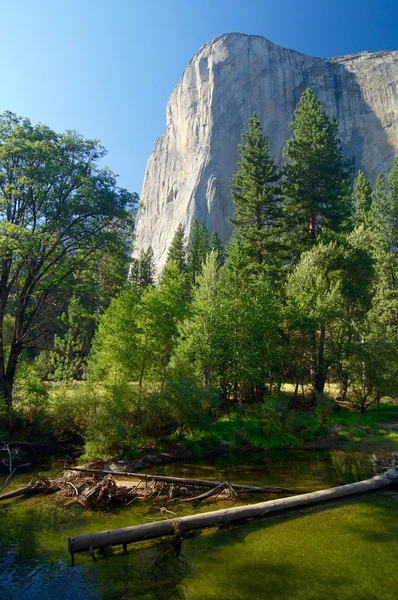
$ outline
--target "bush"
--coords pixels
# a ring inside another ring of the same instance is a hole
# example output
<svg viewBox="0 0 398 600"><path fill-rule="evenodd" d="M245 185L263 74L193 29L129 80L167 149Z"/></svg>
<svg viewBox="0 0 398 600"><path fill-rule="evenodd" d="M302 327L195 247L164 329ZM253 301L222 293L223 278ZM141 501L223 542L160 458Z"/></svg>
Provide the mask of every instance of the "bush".
<svg viewBox="0 0 398 600"><path fill-rule="evenodd" d="M126 451L134 446L134 438L137 433L137 398L128 382L123 379L115 383L106 383L100 391L90 387L90 404L87 430L85 436L85 455L89 458L108 456L120 451Z"/></svg>
<svg viewBox="0 0 398 600"><path fill-rule="evenodd" d="M87 429L90 412L95 403L95 392L93 387L85 383L77 384L55 384L49 387L50 395L48 414L51 433L58 439L66 439L70 437L83 436Z"/></svg>
<svg viewBox="0 0 398 600"><path fill-rule="evenodd" d="M168 379L162 391L154 391L146 395L143 403L144 407L141 424L142 433L147 436L163 437L181 429L191 429L205 426L209 420L210 415L215 412L219 404L218 395L215 391L198 386L194 377L181 376L175 379Z"/></svg>
<svg viewBox="0 0 398 600"><path fill-rule="evenodd" d="M13 396L13 410L15 418L19 423L19 427L28 427L31 433L42 433L48 426L48 421L46 411L49 397L47 388L41 379L35 368L34 364L24 361L19 364L17 373Z"/></svg>
<svg viewBox="0 0 398 600"><path fill-rule="evenodd" d="M319 422L320 426L325 426L334 410L334 403L330 398L323 394L318 394L316 400L315 410L315 414Z"/></svg>

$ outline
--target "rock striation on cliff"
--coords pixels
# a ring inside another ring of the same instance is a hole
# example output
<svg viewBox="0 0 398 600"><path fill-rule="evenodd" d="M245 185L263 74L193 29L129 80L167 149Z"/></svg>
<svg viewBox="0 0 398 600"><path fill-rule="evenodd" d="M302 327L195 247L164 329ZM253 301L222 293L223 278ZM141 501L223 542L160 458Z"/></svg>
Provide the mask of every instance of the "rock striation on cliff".
<svg viewBox="0 0 398 600"><path fill-rule="evenodd" d="M240 140L250 115L256 111L270 143L271 153L280 164L282 147L291 133L289 127L295 106L306 86L312 88L330 116L335 116L339 122L339 134L346 157L354 156L356 168L362 168L372 182L379 171L387 171L398 153L398 51L355 54L338 58L322 59L309 56L279 46L262 37L234 33L223 35L205 44L193 57L168 101L166 130L157 142L147 164L136 228L136 250L152 246L157 267L160 271L165 264L168 247L180 222L188 235L193 218L206 222L209 232L216 230L226 243L233 228L227 220L233 210L229 195L229 181L236 168Z"/></svg>

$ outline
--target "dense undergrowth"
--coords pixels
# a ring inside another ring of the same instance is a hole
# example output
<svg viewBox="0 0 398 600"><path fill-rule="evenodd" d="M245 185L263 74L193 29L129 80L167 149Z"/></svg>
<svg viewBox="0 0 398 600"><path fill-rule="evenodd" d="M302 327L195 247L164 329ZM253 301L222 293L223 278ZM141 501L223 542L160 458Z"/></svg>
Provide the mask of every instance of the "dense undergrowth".
<svg viewBox="0 0 398 600"><path fill-rule="evenodd" d="M359 444L375 448L393 448L398 442L398 432L391 423L398 423L398 405L383 403L378 413L376 407L368 409L367 413L361 414L339 404L326 395L319 397L316 405L310 411L304 403L295 408L292 397L286 392L274 393L259 404L241 404L225 407L219 405L214 397L205 397L193 389L182 398L174 390L174 395L165 397L155 389L148 388L144 398L136 384L121 383L110 386L93 385L86 382L45 385L31 373L20 391L23 401L17 402L12 414L1 413L0 439L5 441L18 438L33 441L69 442L85 447L85 457L90 459L118 455L128 459L136 458L144 447L160 452L176 443L199 457L207 452L248 448L263 450L290 447L299 447L325 439L332 430L336 436L329 443L353 448Z"/></svg>

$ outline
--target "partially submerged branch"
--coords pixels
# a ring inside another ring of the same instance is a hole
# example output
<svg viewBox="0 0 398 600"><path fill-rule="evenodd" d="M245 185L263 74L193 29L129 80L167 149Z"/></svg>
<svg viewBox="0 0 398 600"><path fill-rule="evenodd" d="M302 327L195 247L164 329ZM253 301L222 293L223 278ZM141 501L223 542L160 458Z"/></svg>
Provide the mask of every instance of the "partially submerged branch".
<svg viewBox="0 0 398 600"><path fill-rule="evenodd" d="M0 464L4 465L8 469L8 474L3 484L0 485L0 492L6 488L15 472L16 472L17 468L14 464L14 460L18 453L18 448L12 448L11 445L4 442L0 442L0 452L5 458L0 459Z"/></svg>

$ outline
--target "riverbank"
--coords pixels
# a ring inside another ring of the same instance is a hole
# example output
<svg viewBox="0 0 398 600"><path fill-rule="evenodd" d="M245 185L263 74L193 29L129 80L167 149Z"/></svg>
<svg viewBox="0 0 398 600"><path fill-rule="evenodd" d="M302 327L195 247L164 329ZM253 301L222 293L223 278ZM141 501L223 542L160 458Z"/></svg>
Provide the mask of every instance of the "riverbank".
<svg viewBox="0 0 398 600"><path fill-rule="evenodd" d="M248 410L243 414L235 413L210 421L204 429L197 428L189 431L182 430L171 436L159 440L149 439L146 444L138 445L136 440L131 448L111 456L97 453L93 455L84 448L84 440L76 435L72 443L59 442L55 441L38 443L32 445L25 441L20 445L19 462L31 462L33 466L45 465L58 461L70 464L78 460L82 462L101 460L106 468L117 470L142 471L154 468L158 465L204 459L232 454L240 455L255 451L269 451L275 449L326 449L363 451L369 453L398 453L398 405L382 404L379 412L372 407L363 415L344 406L338 406L339 410L330 414L326 425L320 426L319 422L312 413L287 412L281 415L271 415L271 419L264 418L255 407Z"/></svg>
<svg viewBox="0 0 398 600"><path fill-rule="evenodd" d="M311 441L306 441L307 435L301 443L280 445L272 444L267 448L264 442L264 447L253 446L249 443L235 443L237 437L235 428L231 427L229 433L229 439L224 439L214 445L208 444L208 438L205 433L197 432L197 439L193 445L190 438L187 445L183 438L180 443L170 443L159 448L153 447L146 447L139 450L139 454L134 458L113 457L104 462L105 468L112 470L122 470L139 471L147 469L154 469L160 465L171 463L221 457L229 454L242 455L255 451L286 450L298 449L303 450L334 450L362 452L387 456L398 451L398 406L390 405L383 405L379 414L376 410L362 414L356 413L344 408L330 417L328 426L324 428L320 435Z"/></svg>

